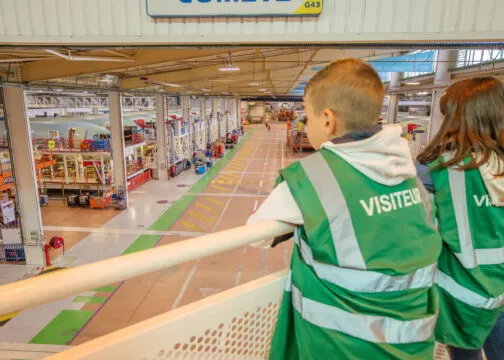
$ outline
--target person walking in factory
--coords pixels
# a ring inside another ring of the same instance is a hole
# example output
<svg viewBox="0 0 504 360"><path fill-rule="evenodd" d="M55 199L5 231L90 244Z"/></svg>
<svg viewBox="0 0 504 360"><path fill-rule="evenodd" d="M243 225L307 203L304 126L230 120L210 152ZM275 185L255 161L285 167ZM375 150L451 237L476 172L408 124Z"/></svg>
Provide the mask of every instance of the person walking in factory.
<svg viewBox="0 0 504 360"><path fill-rule="evenodd" d="M419 157L419 171L425 184L434 194L440 231L443 239L443 249L439 262L438 284L440 299L440 314L436 332L436 340L448 346L453 360L483 360L482 346L488 360L504 359L504 318L502 314L504 302L504 85L494 78L475 78L456 83L447 89L440 102L443 121L440 131Z"/></svg>
<svg viewBox="0 0 504 360"><path fill-rule="evenodd" d="M291 268L272 343L270 359L324 360L329 359L363 359L384 360L433 359L434 335L438 306L436 294L433 284L442 242L440 236L430 222L422 194L425 190L416 178L416 171L407 142L401 136L402 130L399 124L384 128L377 124L384 98L384 88L378 75L372 67L360 60L348 59L335 62L318 72L307 85L304 98L307 117L307 132L310 143L318 151L281 171L278 185L254 215L249 219L249 223L272 220L296 225Z"/></svg>

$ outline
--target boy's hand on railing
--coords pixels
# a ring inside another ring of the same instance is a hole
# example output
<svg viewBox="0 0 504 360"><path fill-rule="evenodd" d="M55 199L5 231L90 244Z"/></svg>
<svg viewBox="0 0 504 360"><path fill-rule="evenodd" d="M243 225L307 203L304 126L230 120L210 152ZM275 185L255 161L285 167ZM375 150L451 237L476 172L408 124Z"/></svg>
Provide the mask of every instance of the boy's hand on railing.
<svg viewBox="0 0 504 360"><path fill-rule="evenodd" d="M276 247L279 244L286 241L291 240L294 236L294 232L287 234L281 236L275 237L273 242L271 245L272 248Z"/></svg>
<svg viewBox="0 0 504 360"><path fill-rule="evenodd" d="M251 247L257 248L261 248L265 249L269 248L273 248L280 244L281 243L289 240L293 238L294 234L293 232L288 234L287 234L273 238L266 239L255 243L250 244Z"/></svg>

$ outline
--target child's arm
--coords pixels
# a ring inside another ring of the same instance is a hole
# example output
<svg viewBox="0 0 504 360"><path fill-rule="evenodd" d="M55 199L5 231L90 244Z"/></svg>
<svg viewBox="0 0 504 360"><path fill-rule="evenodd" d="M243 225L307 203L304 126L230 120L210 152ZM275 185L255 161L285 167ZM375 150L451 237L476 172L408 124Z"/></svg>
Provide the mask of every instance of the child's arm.
<svg viewBox="0 0 504 360"><path fill-rule="evenodd" d="M434 187L430 169L427 165L424 165L416 162L415 165L417 172L418 177L419 177L426 189L430 192L434 192Z"/></svg>
<svg viewBox="0 0 504 360"><path fill-rule="evenodd" d="M286 183L282 182L274 189L255 214L252 215L247 222L247 224L252 224L264 221L272 220L297 225L303 225L303 218L301 212L294 199ZM292 239L293 233L260 242L252 246L270 247L274 247L280 243Z"/></svg>
<svg viewBox="0 0 504 360"><path fill-rule="evenodd" d="M294 199L288 187L286 182L282 182L275 188L256 212L248 219L247 224L251 224L271 220L283 222L295 225L300 225L304 224L301 212Z"/></svg>

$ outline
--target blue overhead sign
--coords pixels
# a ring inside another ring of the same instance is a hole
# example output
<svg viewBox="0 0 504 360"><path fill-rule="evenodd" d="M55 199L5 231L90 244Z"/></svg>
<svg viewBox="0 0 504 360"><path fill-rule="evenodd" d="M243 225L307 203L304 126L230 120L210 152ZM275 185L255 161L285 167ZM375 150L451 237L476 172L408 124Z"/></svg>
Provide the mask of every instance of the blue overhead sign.
<svg viewBox="0 0 504 360"><path fill-rule="evenodd" d="M238 16L315 16L321 14L323 6L323 0L308 1L306 0L146 0L147 14L153 17L197 17Z"/></svg>
<svg viewBox="0 0 504 360"><path fill-rule="evenodd" d="M380 73L395 72L407 72L430 73L434 71L435 51L425 51L401 56L378 59L369 63Z"/></svg>

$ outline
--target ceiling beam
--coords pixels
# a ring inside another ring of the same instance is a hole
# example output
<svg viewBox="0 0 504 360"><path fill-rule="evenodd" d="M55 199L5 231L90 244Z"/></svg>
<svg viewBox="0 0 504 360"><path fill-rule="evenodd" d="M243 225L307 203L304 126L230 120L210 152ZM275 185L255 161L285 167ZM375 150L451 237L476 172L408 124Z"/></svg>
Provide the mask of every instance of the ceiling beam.
<svg viewBox="0 0 504 360"><path fill-rule="evenodd" d="M79 62L69 61L65 59L50 59L31 62L23 65L21 69L21 81L30 82L48 80L59 78L90 74L101 73L123 69L126 71L125 65L132 68L142 66L146 66L164 63L181 61L204 56L226 55L227 51L223 49L205 50L174 50L150 49L141 49L132 60L135 60L131 64L102 62Z"/></svg>
<svg viewBox="0 0 504 360"><path fill-rule="evenodd" d="M285 55L275 56L257 59L255 62L249 61L233 61L233 64L240 67L240 72L235 74L227 73L218 70L224 64L216 64L191 68L192 69L178 70L152 74L146 77L152 82L160 82L167 83L186 84L195 81L206 81L231 78L234 76L256 74L255 80L260 82L265 80L269 80L269 71L273 71L299 67L302 61L269 64L268 61L274 61L280 58L284 58ZM145 81L141 79L145 76L136 76L138 77L125 78L121 79L120 86L123 89L131 89L145 87ZM249 77L243 79L244 81L253 80ZM259 63L259 66L254 65Z"/></svg>

